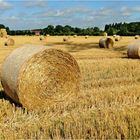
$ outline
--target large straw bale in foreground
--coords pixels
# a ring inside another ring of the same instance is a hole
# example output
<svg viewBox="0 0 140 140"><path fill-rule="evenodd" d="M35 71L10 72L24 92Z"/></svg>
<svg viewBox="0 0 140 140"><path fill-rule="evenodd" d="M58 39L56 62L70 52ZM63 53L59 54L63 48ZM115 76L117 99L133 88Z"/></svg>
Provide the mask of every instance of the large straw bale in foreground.
<svg viewBox="0 0 140 140"><path fill-rule="evenodd" d="M3 87L6 94L16 102L22 104L24 108L25 107L30 110L40 110L45 108L56 103L61 103L66 101L71 96L77 93L78 93L79 89L80 75L80 71L77 63L75 59L69 54L60 50L50 49L46 49L46 47L44 46L40 46L38 47L27 45L27 47L21 47L15 50L7 57L2 65L1 76L1 82Z"/></svg>
<svg viewBox="0 0 140 140"><path fill-rule="evenodd" d="M15 42L14 39L10 38L7 38L7 39L4 44L6 46L14 46Z"/></svg>
<svg viewBox="0 0 140 140"><path fill-rule="evenodd" d="M128 46L127 54L129 58L140 58L140 41L135 41L129 45Z"/></svg>
<svg viewBox="0 0 140 140"><path fill-rule="evenodd" d="M105 38L107 37L103 38L102 37L99 41L99 44L100 48L112 48L114 44L114 41L110 38Z"/></svg>

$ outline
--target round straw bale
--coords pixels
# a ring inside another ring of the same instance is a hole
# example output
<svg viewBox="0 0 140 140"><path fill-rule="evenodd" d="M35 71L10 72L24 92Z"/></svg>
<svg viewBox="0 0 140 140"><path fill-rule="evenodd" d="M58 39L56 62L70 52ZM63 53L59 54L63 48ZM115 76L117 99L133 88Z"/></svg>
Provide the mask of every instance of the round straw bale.
<svg viewBox="0 0 140 140"><path fill-rule="evenodd" d="M8 38L5 42L5 44L3 45L8 46L14 46L15 42L12 38Z"/></svg>
<svg viewBox="0 0 140 140"><path fill-rule="evenodd" d="M115 36L117 35L113 35L113 38L117 37Z"/></svg>
<svg viewBox="0 0 140 140"><path fill-rule="evenodd" d="M3 29L0 29L0 36L2 37L6 37L7 36L7 32L5 28L1 28Z"/></svg>
<svg viewBox="0 0 140 140"><path fill-rule="evenodd" d="M5 38L8 39L9 37L9 35L6 35Z"/></svg>
<svg viewBox="0 0 140 140"><path fill-rule="evenodd" d="M45 36L49 37L51 35L48 34Z"/></svg>
<svg viewBox="0 0 140 140"><path fill-rule="evenodd" d="M76 36L78 35L73 35L74 38L78 37Z"/></svg>
<svg viewBox="0 0 140 140"><path fill-rule="evenodd" d="M60 102L63 103L67 100L73 95L77 94L79 90L80 76L80 70L78 65L75 59L68 53L64 52L60 50L50 49L43 46L36 47L31 45L30 47L29 44L26 48L25 46L14 50L11 54L7 57L2 65L1 74L1 82L3 87L6 94L17 103L21 104L21 105L29 110L44 110L45 108Z"/></svg>
<svg viewBox="0 0 140 140"><path fill-rule="evenodd" d="M6 29L5 28L1 28L2 33L3 32L6 32Z"/></svg>
<svg viewBox="0 0 140 140"><path fill-rule="evenodd" d="M40 40L43 40L44 38L44 36L40 36Z"/></svg>
<svg viewBox="0 0 140 140"><path fill-rule="evenodd" d="M68 41L68 38L64 37L63 40L64 42Z"/></svg>
<svg viewBox="0 0 140 140"><path fill-rule="evenodd" d="M115 36L115 41L120 41L121 39L122 38L118 35Z"/></svg>
<svg viewBox="0 0 140 140"><path fill-rule="evenodd" d="M86 39L90 36L86 35L85 38Z"/></svg>
<svg viewBox="0 0 140 140"><path fill-rule="evenodd" d="M139 39L139 35L135 35L135 39Z"/></svg>
<svg viewBox="0 0 140 140"><path fill-rule="evenodd" d="M114 44L114 41L110 38L102 38L99 40L99 44L100 48L112 48Z"/></svg>
<svg viewBox="0 0 140 140"><path fill-rule="evenodd" d="M107 36L109 35L105 32L103 32L103 36Z"/></svg>
<svg viewBox="0 0 140 140"><path fill-rule="evenodd" d="M69 37L68 35L68 39L71 39L70 35Z"/></svg>
<svg viewBox="0 0 140 140"><path fill-rule="evenodd" d="M135 41L130 44L128 46L127 54L129 58L140 58L140 41Z"/></svg>

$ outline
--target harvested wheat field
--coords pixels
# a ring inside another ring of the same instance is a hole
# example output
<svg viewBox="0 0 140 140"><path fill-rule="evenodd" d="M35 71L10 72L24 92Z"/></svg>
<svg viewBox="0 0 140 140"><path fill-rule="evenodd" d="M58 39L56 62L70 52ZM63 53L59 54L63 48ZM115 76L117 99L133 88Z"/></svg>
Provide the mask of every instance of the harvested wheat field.
<svg viewBox="0 0 140 140"><path fill-rule="evenodd" d="M63 41L63 36L47 36L45 40L40 41L38 36L12 36L15 42L15 46L9 46L5 47L3 43L4 39L0 39L0 65L4 61L7 56L11 53L11 51L23 45L28 44L44 45L48 48L59 49L68 52L76 59L81 71L80 92L71 97L63 103L59 102L53 106L48 107L47 106L43 112L39 112L30 111L16 104L5 95L1 85L0 100L0 139L40 139L136 139L140 138L140 67L140 60L128 58L127 53L127 46L135 40L134 36L130 37L122 37L121 41L115 42L114 40L114 47L109 49L99 48L99 41L103 36L89 36L86 40L84 36L69 37L72 38L66 42ZM115 39L111 36L109 37L113 39Z"/></svg>

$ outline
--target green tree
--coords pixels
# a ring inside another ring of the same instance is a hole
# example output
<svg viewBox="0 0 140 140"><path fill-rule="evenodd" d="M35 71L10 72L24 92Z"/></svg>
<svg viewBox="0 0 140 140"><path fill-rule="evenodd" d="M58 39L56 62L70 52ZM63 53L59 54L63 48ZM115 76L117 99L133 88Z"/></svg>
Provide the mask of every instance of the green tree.
<svg viewBox="0 0 140 140"><path fill-rule="evenodd" d="M123 36L128 35L128 30L126 26L123 26L119 29L121 30L117 33L120 35L125 35Z"/></svg>
<svg viewBox="0 0 140 140"><path fill-rule="evenodd" d="M48 27L43 29L43 34L47 34L54 35L54 26L52 25L48 25Z"/></svg>
<svg viewBox="0 0 140 140"><path fill-rule="evenodd" d="M100 29L97 27L95 27L93 28L94 32L100 32Z"/></svg>
<svg viewBox="0 0 140 140"><path fill-rule="evenodd" d="M0 29L3 28L4 28L6 27L2 24L0 24Z"/></svg>
<svg viewBox="0 0 140 140"><path fill-rule="evenodd" d="M107 30L108 35L112 35L116 34L115 29L111 27Z"/></svg>
<svg viewBox="0 0 140 140"><path fill-rule="evenodd" d="M58 24L55 28L55 34L58 35L63 35L64 33L63 26L59 25Z"/></svg>
<svg viewBox="0 0 140 140"><path fill-rule="evenodd" d="M65 35L70 35L71 34L71 30L72 30L71 26L67 25L63 27L63 31Z"/></svg>

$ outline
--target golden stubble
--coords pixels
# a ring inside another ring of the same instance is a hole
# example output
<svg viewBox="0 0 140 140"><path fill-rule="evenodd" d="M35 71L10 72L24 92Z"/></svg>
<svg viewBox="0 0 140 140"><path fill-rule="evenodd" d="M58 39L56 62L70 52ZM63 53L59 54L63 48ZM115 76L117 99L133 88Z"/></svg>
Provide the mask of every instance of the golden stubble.
<svg viewBox="0 0 140 140"><path fill-rule="evenodd" d="M140 110L140 63L138 59L127 59L127 45L136 39L133 37L123 37L120 41L116 42L113 49L105 50L107 49L100 49L98 44L100 37L95 37L89 36L86 40L84 36L71 37L71 41L67 42L63 42L63 37L47 36L46 41L39 41L38 37L30 37L26 36L22 37L16 36L14 38L17 43L14 47L10 47L6 48L2 47L0 49L0 61L1 63L7 54L13 49L21 45L21 39L23 44L29 43L42 44L44 43L48 46L66 51L72 54L76 59L80 67L82 76L80 90L80 95L78 94L71 98L63 104L59 103L53 106L46 108L45 112L38 113L30 112L25 109L23 109L12 104L8 100L0 99L0 133L1 139L17 139L21 138L30 139L51 139L49 138L58 139L138 139L140 136L140 116L139 118Z"/></svg>

